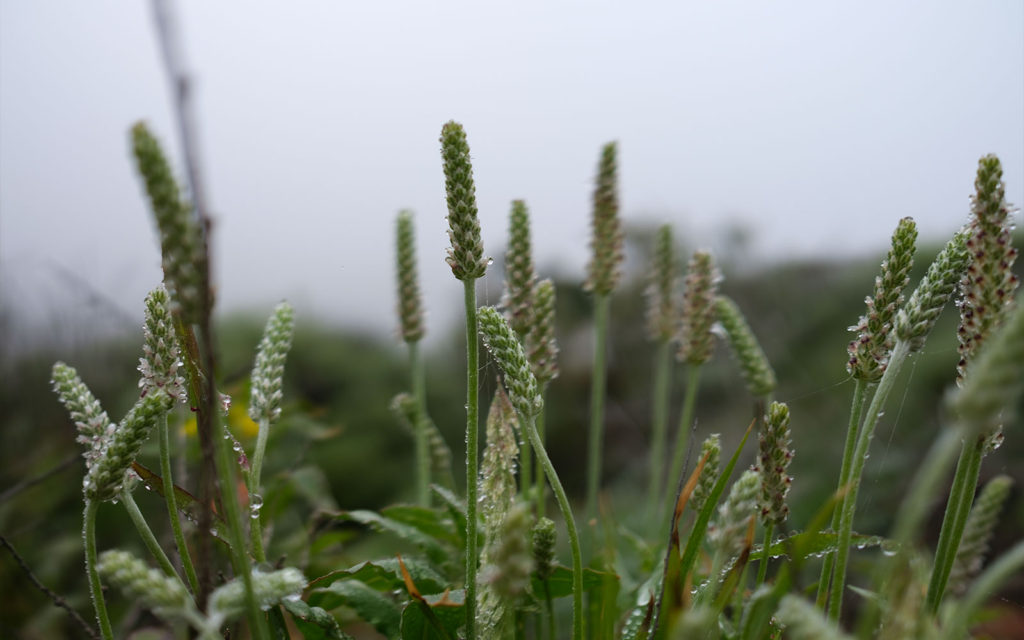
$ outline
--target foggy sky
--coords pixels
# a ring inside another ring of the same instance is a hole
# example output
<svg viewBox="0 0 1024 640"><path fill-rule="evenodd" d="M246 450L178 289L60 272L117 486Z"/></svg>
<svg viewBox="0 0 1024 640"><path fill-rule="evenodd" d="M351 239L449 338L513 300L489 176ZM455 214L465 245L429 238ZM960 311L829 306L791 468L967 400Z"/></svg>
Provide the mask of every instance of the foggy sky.
<svg viewBox="0 0 1024 640"><path fill-rule="evenodd" d="M485 247L496 258L504 248L509 201L524 198L533 212L535 256L542 272L582 278L587 256L592 179L601 144L618 140L623 216L630 223L671 221L690 246L711 246L730 224L750 227L753 259L881 254L900 216L915 216L923 239L940 241L966 220L978 157L996 152L1003 161L1010 202L1024 203L1024 4L1017 0L981 2L454 2L182 2L178 9L188 64L195 80L201 156L208 196L217 221L214 243L220 309L269 309L280 298L292 299L300 315L393 331L393 225L399 208L415 210L420 268L429 311L427 331L458 316L461 287L443 261L447 239L438 135L445 120L464 123L472 150ZM127 129L138 119L146 120L181 166L148 2L0 2L0 298L38 320L83 303L92 287L140 323L143 297L160 280L158 244L129 155ZM497 302L500 292L487 290L481 302Z"/></svg>

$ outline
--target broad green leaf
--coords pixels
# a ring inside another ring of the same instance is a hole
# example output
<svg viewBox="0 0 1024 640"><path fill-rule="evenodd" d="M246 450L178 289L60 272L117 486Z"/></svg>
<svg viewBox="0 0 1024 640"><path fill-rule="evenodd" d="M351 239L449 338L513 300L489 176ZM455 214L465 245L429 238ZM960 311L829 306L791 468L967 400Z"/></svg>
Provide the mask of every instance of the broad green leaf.
<svg viewBox="0 0 1024 640"><path fill-rule="evenodd" d="M457 546L461 544L461 540L456 531L455 525L453 521L444 517L437 510L413 505L392 505L381 510L381 515L394 521L408 525L437 540Z"/></svg>
<svg viewBox="0 0 1024 640"><path fill-rule="evenodd" d="M400 608L394 599L358 580L350 579L335 582L325 588L316 590L318 606L330 610L343 605L354 610L361 619L371 624L381 633L388 637L395 637L399 632Z"/></svg>
<svg viewBox="0 0 1024 640"><path fill-rule="evenodd" d="M354 640L351 636L343 632L334 618L322 608L309 606L306 602L298 599L285 599L282 604L292 615L296 626L307 640Z"/></svg>
<svg viewBox="0 0 1024 640"><path fill-rule="evenodd" d="M388 591L398 589L405 590L405 584L399 568L398 560L393 558L364 562L350 568L331 572L312 581L309 586L312 590L311 601L326 587L339 580L356 579L379 591ZM444 578L425 561L414 558L404 558L404 563L417 587L424 593L440 593L448 586Z"/></svg>
<svg viewBox="0 0 1024 640"><path fill-rule="evenodd" d="M554 599L572 595L572 569L563 565L555 563L551 575L547 581L550 597ZM619 578L615 574L584 568L582 578L584 592L600 587L604 578L618 582ZM544 586L534 572L531 576L531 586L534 594L544 594Z"/></svg>
<svg viewBox="0 0 1024 640"><path fill-rule="evenodd" d="M421 600L413 600L403 609L401 623L401 640L453 640L458 637L457 630L465 624L464 594L461 590L426 596Z"/></svg>
<svg viewBox="0 0 1024 640"><path fill-rule="evenodd" d="M338 520L356 522L370 527L377 531L390 533L418 547L434 562L442 564L451 559L450 550L445 548L439 541L426 534L416 527L369 510L342 511L335 516Z"/></svg>

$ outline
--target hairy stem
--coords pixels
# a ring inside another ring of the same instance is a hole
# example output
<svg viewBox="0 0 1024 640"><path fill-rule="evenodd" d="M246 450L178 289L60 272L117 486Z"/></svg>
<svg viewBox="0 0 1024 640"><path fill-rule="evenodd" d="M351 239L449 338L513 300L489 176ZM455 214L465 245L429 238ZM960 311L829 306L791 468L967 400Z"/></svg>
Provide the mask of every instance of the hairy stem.
<svg viewBox="0 0 1024 640"><path fill-rule="evenodd" d="M97 563L97 554L95 534L95 526L98 503L94 501L86 499L83 520L83 533L85 546L86 568L89 579L90 592L101 634L104 640L113 640L113 633L106 607L99 575L96 567Z"/></svg>
<svg viewBox="0 0 1024 640"><path fill-rule="evenodd" d="M606 359L608 320L610 303L608 295L597 293L595 297L595 335L591 395L590 418L587 459L587 502L586 513L588 521L595 520L597 516L597 501L601 475L604 426L604 406L606 386Z"/></svg>
<svg viewBox="0 0 1024 640"><path fill-rule="evenodd" d="M181 562L193 595L200 591L196 572L191 557L181 526L180 515L178 511L171 468L170 455L169 433L166 413L158 425L161 471L164 496L173 534Z"/></svg>
<svg viewBox="0 0 1024 640"><path fill-rule="evenodd" d="M248 478L248 489L250 500L259 495L261 480L262 465L269 432L269 421L265 418L261 418L259 422L257 440ZM250 520L250 540L252 547L253 555L257 562L262 562L266 560L262 537L261 520L258 510Z"/></svg>
<svg viewBox="0 0 1024 640"><path fill-rule="evenodd" d="M662 492L665 480L664 475L666 453L666 438L669 402L670 397L671 357L671 341L661 340L658 344L654 362L654 387L652 399L652 431L650 449L650 475L648 491L648 507L649 519L655 533L659 532L660 520L659 515L663 499Z"/></svg>
<svg viewBox="0 0 1024 640"><path fill-rule="evenodd" d="M417 504L424 507L430 507L430 490L431 468L427 429L426 412L425 371L420 345L418 341L413 341L408 343L413 396L416 408L415 438L416 475L417 481L416 488Z"/></svg>
<svg viewBox="0 0 1024 640"><path fill-rule="evenodd" d="M772 542L772 538L774 523L768 523L765 527L763 549L763 553L759 565L756 583L756 587L760 587L764 582L766 578L770 555L770 547Z"/></svg>
<svg viewBox="0 0 1024 640"><path fill-rule="evenodd" d="M121 491L120 496L125 508L145 545L166 575L181 580L171 562L161 547L143 515L139 509L129 489L125 486Z"/></svg>
<svg viewBox="0 0 1024 640"><path fill-rule="evenodd" d="M541 470L540 457L539 453L536 452L538 472L535 478L535 483L536 517L539 519L545 516L546 504L546 498L545 479L543 471ZM546 446L545 421L547 394L547 389L545 384L541 390L542 409L535 419L535 425L541 444Z"/></svg>
<svg viewBox="0 0 1024 640"><path fill-rule="evenodd" d="M477 639L476 626L476 607L478 546L477 542L478 518L477 514L478 502L478 357L477 317L475 283L474 279L463 280L466 322L467 356L467 380L466 467L466 497L467 520L465 572L466 639L473 640Z"/></svg>

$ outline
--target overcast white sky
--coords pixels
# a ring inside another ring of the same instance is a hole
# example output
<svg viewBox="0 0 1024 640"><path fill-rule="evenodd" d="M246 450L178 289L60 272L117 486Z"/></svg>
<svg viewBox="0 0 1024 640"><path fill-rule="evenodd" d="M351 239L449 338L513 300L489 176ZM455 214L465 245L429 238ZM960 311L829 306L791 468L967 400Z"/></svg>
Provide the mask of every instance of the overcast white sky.
<svg viewBox="0 0 1024 640"><path fill-rule="evenodd" d="M218 222L215 244L221 309L266 307L287 296L303 315L393 330L393 216L403 206L416 210L423 284L433 323L456 316L462 291L443 261L447 239L438 134L448 118L465 123L473 153L485 246L495 256L503 249L509 200L525 198L535 218L535 254L542 268L581 277L586 263L591 184L599 148L608 139L620 141L622 215L631 221L671 221L692 245L708 245L727 223L747 224L755 234L752 250L759 258L880 253L899 217L913 215L925 239L941 240L965 220L978 156L996 152L1004 162L1010 202L1024 202L1024 3L1014 0L967 2L543 2L181 2L178 10L189 66L195 76L205 182ZM136 119L146 119L179 160L148 1L5 1L0 4L0 293L3 303L38 312L83 300L84 292L67 284L70 272L140 319L142 298L160 279L157 243L128 153L127 130Z"/></svg>

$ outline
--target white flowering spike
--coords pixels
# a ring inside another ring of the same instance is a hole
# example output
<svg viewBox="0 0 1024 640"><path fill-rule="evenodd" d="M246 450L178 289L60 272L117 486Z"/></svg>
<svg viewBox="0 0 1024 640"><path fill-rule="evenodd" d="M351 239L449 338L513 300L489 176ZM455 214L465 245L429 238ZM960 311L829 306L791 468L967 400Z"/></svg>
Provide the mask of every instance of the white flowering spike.
<svg viewBox="0 0 1024 640"><path fill-rule="evenodd" d="M92 500L110 500L116 498L122 487L130 467L159 417L169 409L173 401L163 391L158 389L137 402L109 436L100 445L83 481L83 488L86 498Z"/></svg>
<svg viewBox="0 0 1024 640"><path fill-rule="evenodd" d="M61 362L56 362L53 367L51 380L54 390L74 421L78 431L77 441L87 446L84 455L87 469L91 468L100 452L116 427L95 397L78 375L75 369Z"/></svg>
<svg viewBox="0 0 1024 640"><path fill-rule="evenodd" d="M148 566L140 559L128 552L120 550L110 550L102 553L98 558L97 570L101 576L131 598L139 600L160 617L165 619L185 617L192 606L191 599L180 580L166 575L159 570Z"/></svg>
<svg viewBox="0 0 1024 640"><path fill-rule="evenodd" d="M161 389L170 397L183 402L187 401L185 379L177 373L181 364L181 353L174 329L170 306L170 299L165 288L161 286L150 292L145 301L145 317L143 354L138 369L142 375L139 383L143 396L155 389Z"/></svg>
<svg viewBox="0 0 1024 640"><path fill-rule="evenodd" d="M281 409L284 363L292 341L294 319L292 307L287 302L281 302L275 309L268 322L262 339L259 346L255 364L251 376L251 386L249 408L249 416L258 423L262 421L272 422L280 415Z"/></svg>
<svg viewBox="0 0 1024 640"><path fill-rule="evenodd" d="M307 583L305 578L299 569L291 567L271 572L253 571L251 575L253 594L256 603L263 611L290 598L299 598ZM245 612L246 602L244 583L239 577L216 589L210 596L209 603L210 618L220 624Z"/></svg>

